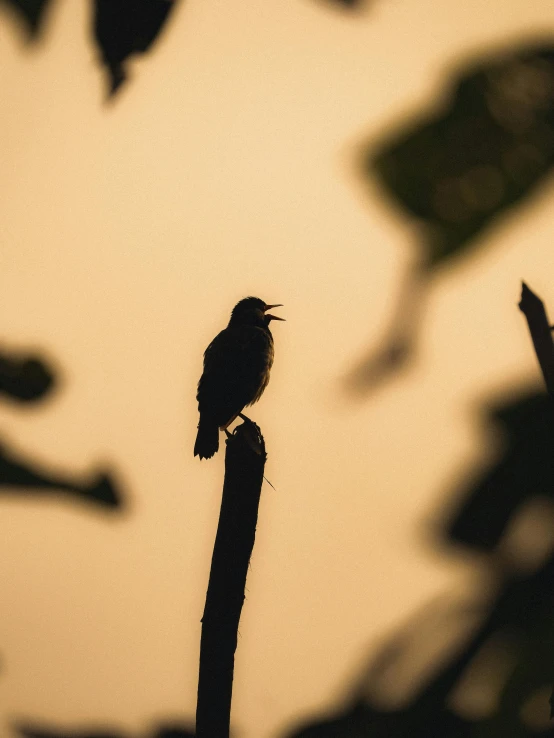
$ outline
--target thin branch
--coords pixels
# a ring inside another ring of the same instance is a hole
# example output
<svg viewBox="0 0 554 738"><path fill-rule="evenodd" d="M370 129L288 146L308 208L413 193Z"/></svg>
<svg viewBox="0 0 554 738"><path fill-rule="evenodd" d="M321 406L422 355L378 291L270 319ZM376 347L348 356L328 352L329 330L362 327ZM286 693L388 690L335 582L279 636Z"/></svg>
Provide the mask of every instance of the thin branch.
<svg viewBox="0 0 554 738"><path fill-rule="evenodd" d="M257 425L249 421L239 426L226 442L225 473L221 508L212 561L202 625L196 725L196 738L228 738L229 732L234 662L238 628L244 597L245 582L255 537L259 503L266 457L264 441Z"/></svg>
<svg viewBox="0 0 554 738"><path fill-rule="evenodd" d="M522 292L519 307L524 314L527 320L536 355L544 378L547 390L550 396L554 397L554 344L550 326L543 301L522 281Z"/></svg>

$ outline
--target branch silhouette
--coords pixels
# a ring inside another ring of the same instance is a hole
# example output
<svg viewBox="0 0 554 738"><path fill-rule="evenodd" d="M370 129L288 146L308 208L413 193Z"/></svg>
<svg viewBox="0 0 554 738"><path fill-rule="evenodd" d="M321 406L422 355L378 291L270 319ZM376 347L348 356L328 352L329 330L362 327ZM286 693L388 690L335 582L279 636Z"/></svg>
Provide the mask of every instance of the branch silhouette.
<svg viewBox="0 0 554 738"><path fill-rule="evenodd" d="M551 333L551 328L543 301L522 281L522 292L519 307L526 317L535 352L540 366L549 396L554 398L554 344ZM554 718L554 687L550 699L550 718Z"/></svg>
<svg viewBox="0 0 554 738"><path fill-rule="evenodd" d="M225 472L221 507L202 622L196 725L196 738L229 738L229 729L235 652L237 644L237 632L244 599L244 590L248 567L254 543L260 497L266 458L265 443L258 426L250 421L239 425L226 441Z"/></svg>
<svg viewBox="0 0 554 738"><path fill-rule="evenodd" d="M543 301L522 281L522 292L519 307L524 314L527 320L536 355L544 378L547 390L550 396L554 398L554 343L552 339L551 331Z"/></svg>
<svg viewBox="0 0 554 738"><path fill-rule="evenodd" d="M89 481L84 481L64 475L54 474L43 469L35 462L18 455L0 442L0 495L13 494L30 496L34 497L55 494L67 494L82 501L98 505L105 511L121 511L124 505L124 500L110 473L103 470L95 474L93 479Z"/></svg>

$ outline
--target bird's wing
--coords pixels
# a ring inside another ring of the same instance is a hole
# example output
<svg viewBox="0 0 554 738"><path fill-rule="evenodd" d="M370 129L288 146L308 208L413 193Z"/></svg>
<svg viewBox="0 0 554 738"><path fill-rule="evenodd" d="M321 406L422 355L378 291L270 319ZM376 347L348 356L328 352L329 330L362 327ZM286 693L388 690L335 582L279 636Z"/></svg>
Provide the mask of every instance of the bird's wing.
<svg viewBox="0 0 554 738"><path fill-rule="evenodd" d="M204 370L198 386L197 397L200 411L209 412L217 417L219 426L223 426L246 406L257 399L267 384L267 377L273 356L271 335L262 329L251 326L237 326L227 328L219 333L206 349L204 356Z"/></svg>

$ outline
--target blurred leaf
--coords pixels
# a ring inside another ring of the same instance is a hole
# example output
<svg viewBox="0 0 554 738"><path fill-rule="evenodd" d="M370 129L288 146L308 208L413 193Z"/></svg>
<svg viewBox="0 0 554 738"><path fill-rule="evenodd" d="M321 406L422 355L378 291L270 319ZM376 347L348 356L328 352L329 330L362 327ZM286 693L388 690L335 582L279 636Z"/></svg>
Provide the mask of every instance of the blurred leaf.
<svg viewBox="0 0 554 738"><path fill-rule="evenodd" d="M66 493L85 501L97 504L106 509L120 509L123 505L122 497L108 474L101 473L96 476L92 483L88 484L57 475L53 475L39 468L38 464L18 456L0 444L0 494L13 494L29 496Z"/></svg>
<svg viewBox="0 0 554 738"><path fill-rule="evenodd" d="M155 738L194 738L195 734L192 729L179 723L167 723L157 728L154 734Z"/></svg>
<svg viewBox="0 0 554 738"><path fill-rule="evenodd" d="M467 249L468 244L506 210L529 197L550 172L554 161L554 43L518 47L510 53L503 53L462 69L434 110L423 114L421 119L379 145L377 154L373 145L364 157L366 175L371 176L376 172L387 192L410 214L423 221L427 231L427 263L432 266Z"/></svg>
<svg viewBox="0 0 554 738"><path fill-rule="evenodd" d="M50 0L0 0L0 2L12 8L16 11L23 22L28 36L32 39L37 37L41 30L46 10L50 3Z"/></svg>
<svg viewBox="0 0 554 738"><path fill-rule="evenodd" d="M349 8L357 8L365 4L364 0L326 0L329 2Z"/></svg>
<svg viewBox="0 0 554 738"><path fill-rule="evenodd" d="M118 734L110 731L94 731L72 732L63 732L52 729L40 728L32 726L21 725L17 727L18 733L26 738L124 738L122 734Z"/></svg>
<svg viewBox="0 0 554 738"><path fill-rule="evenodd" d="M545 41L486 58L459 71L437 104L399 132L388 136L377 146L363 147L363 178L378 177L385 191L406 213L419 221L413 266L404 282L389 329L380 345L371 348L347 376L346 387L358 393L373 391L408 366L414 355L424 300L427 295L433 270L454 257L466 253L484 231L516 205L530 199L551 172L554 162L554 41Z"/></svg>
<svg viewBox="0 0 554 738"><path fill-rule="evenodd" d="M490 551L496 547L518 507L531 498L538 496L554 498L554 402L547 394L533 394L488 410L488 422L501 431L504 439L504 449L494 466L477 479L463 495L462 500L447 526L447 534L450 540L480 550Z"/></svg>
<svg viewBox="0 0 554 738"><path fill-rule="evenodd" d="M306 724L287 735L287 738L472 738L473 728L471 723L455 715L446 709L427 715L421 725L406 712L378 712L369 707L360 704L338 715Z"/></svg>
<svg viewBox="0 0 554 738"><path fill-rule="evenodd" d="M50 728L42 728L26 724L21 724L16 727L18 733L26 738L133 738L122 733L116 733L110 730L91 730L63 731ZM187 727L177 723L170 723L157 727L151 735L155 738L194 738L194 732Z"/></svg>
<svg viewBox="0 0 554 738"><path fill-rule="evenodd" d="M28 356L21 358L4 351L0 351L0 397L3 393L14 400L22 402L31 402L43 399L52 389L54 385L54 374L40 357Z"/></svg>
<svg viewBox="0 0 554 738"><path fill-rule="evenodd" d="M177 0L94 0L95 13L94 20L94 34L102 53L102 59L108 70L110 86L110 95L114 94L126 79L125 62L130 55L147 51L158 36Z"/></svg>
<svg viewBox="0 0 554 738"><path fill-rule="evenodd" d="M487 580L492 600L488 606L476 608L474 602L467 602L468 608L480 616L477 626L461 644L447 649L443 658L430 670L424 667L423 681L415 674L416 687L404 707L398 709L377 707L371 700L371 678L377 675L372 667L359 683L353 685L350 697L342 708L311 720L287 734L287 738L478 738L532 738L539 736L552 738L554 731L536 729L523 723L522 710L530 695L554 680L554 559L550 558L540 570L527 577ZM415 654L409 640L417 639L422 650L430 645L420 638L421 622L416 622L410 639L398 631L391 637L396 663L384 663L381 675L392 695L395 691L394 674L409 670ZM457 713L451 697L464 678L469 680L470 690L497 693L498 700L492 700L489 714L470 720ZM509 651L514 659L504 673L497 671ZM544 698L542 716L548 716L548 697ZM432 611L427 611L432 626L436 626ZM474 669L478 658L482 658L480 671ZM498 647L493 651L489 648L493 642ZM455 609L461 614L460 602Z"/></svg>
<svg viewBox="0 0 554 738"><path fill-rule="evenodd" d="M288 734L288 738L478 738L553 738L554 728L548 722L550 685L554 682L554 550L551 543L544 557L532 571L519 569L495 547L505 538L520 505L537 497L554 497L554 403L548 395L536 393L495 404L487 412L487 419L502 430L505 445L500 458L491 470L479 476L448 528L447 542L460 542L487 551L490 555L481 561L488 567L483 590L476 599L457 604L451 611L453 615L467 613L476 618L475 625L463 641L448 647L434 669L429 669L429 661L418 659L418 652L425 654L429 646L428 636L437 637L449 626L449 617L437 621L431 608L414 620L409 631L397 630L365 670L361 678L354 681L348 698L342 708L315 718ZM395 695L395 674L407 674L417 685L399 709L382 709L372 701L379 683L386 685L388 694ZM487 707L480 717L469 720L456 712L456 691L465 685L470 695L485 694ZM413 670L413 663L423 668L423 681ZM526 531L530 541L534 540L538 528Z"/></svg>

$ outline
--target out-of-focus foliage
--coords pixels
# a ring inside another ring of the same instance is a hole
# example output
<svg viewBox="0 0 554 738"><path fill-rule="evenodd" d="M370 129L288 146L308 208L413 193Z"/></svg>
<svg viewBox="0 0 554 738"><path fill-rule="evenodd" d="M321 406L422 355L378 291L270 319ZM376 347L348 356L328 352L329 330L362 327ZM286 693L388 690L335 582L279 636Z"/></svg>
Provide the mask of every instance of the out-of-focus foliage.
<svg viewBox="0 0 554 738"><path fill-rule="evenodd" d="M54 474L42 468L38 462L22 457L4 446L0 445L0 495L4 496L9 495L32 497L48 495L52 496L69 495L74 499L91 503L101 506L106 511L122 509L123 501L122 496L109 473L97 472L90 482L77 480L67 475Z"/></svg>
<svg viewBox="0 0 554 738"><path fill-rule="evenodd" d="M42 728L33 726L29 724L22 724L16 727L18 732L24 738L130 738L121 733L118 733L112 730L82 730L66 731L50 728ZM151 732L146 734L145 738L194 738L194 733L188 726L177 723L166 723L156 728Z"/></svg>
<svg viewBox="0 0 554 738"><path fill-rule="evenodd" d="M329 2L348 8L356 9L360 7L365 4L363 0L326 0Z"/></svg>
<svg viewBox="0 0 554 738"><path fill-rule="evenodd" d="M411 215L423 221L427 235L425 256L430 266L465 250L481 231L512 206L528 198L549 173L554 162L554 41L524 46L483 60L462 69L434 109L375 148L373 143L363 159L367 176L377 175L387 193Z"/></svg>
<svg viewBox="0 0 554 738"><path fill-rule="evenodd" d="M101 61L107 69L109 81L109 94L113 95L120 87L127 77L126 62L131 55L148 51L158 37L172 11L179 0L92 0L94 13L93 30L94 39L99 48ZM14 9L29 39L37 40L43 28L43 21L47 7L52 4L50 0L0 0L3 3Z"/></svg>
<svg viewBox="0 0 554 738"><path fill-rule="evenodd" d="M450 605L450 615L437 627L435 606L428 608L406 632L399 631L392 637L354 685L343 708L309 721L289 734L286 738L528 738L554 736L554 729L549 721L549 696L554 678L554 457L554 402L546 395L534 394L493 406L488 418L504 429L505 448L493 468L478 476L454 513L449 514L441 544L461 545L481 556L484 586L475 600ZM399 709L383 709L374 698L379 681L388 685L389 692L396 692L395 675L423 660L414 657L414 642L423 656L431 643L420 636L427 629L433 639L470 613L475 620L473 630L453 649L451 645L429 676L413 674L410 683L417 685ZM486 699L486 710L472 716L459 708L460 692ZM533 503L539 504L538 513L517 532Z"/></svg>
<svg viewBox="0 0 554 738"><path fill-rule="evenodd" d="M288 738L523 738L554 736L554 731L540 716L548 713L547 699L528 709L531 700L554 681L554 538L546 540L540 557L522 563L509 541L527 506L537 501L554 515L554 414L552 401L541 394L497 406L488 417L503 429L505 446L494 466L476 479L446 523L443 539L452 550L462 546L479 559L487 576L486 603L481 602L477 627L454 652L448 653L402 708L386 709L371 699L371 686L409 658L409 638L395 636L354 687L342 706L290 733ZM406 360L412 345L422 284L436 267L468 250L485 229L516 205L527 201L551 172L554 161L554 41L548 41L484 59L459 71L438 105L394 136L364 152L364 177L378 176L387 194L409 215L421 223L423 237L416 247L421 250L416 277L407 280L409 299L403 305L405 316L397 315L391 343L364 365L364 381L377 380ZM94 36L108 74L110 95L115 93L126 79L126 63L132 54L148 52L166 23L177 0L94 0ZM120 509L122 499L110 475L101 473L89 483L44 471L38 463L0 445L0 494L69 494L72 498L100 504L103 509ZM55 376L42 360L0 354L0 395L26 404L43 399L55 385ZM457 709L452 695L464 680L495 691L496 698L486 716L470 718ZM50 0L0 0L15 11L30 38L39 36ZM63 730L33 727L32 723L15 727L24 738L120 738L114 730ZM190 728L177 724L158 727L147 735L156 738L193 738ZM362 0L331 0L344 8L360 7ZM501 681L491 680L502 661L505 665ZM475 676L475 663L484 658L484 674ZM531 529L526 535L533 545L540 531Z"/></svg>
<svg viewBox="0 0 554 738"><path fill-rule="evenodd" d="M127 79L127 61L131 55L148 52L159 36L178 0L91 0L94 10L93 35L100 52L101 61L107 70L108 80L109 96L113 96ZM3 3L14 9L21 21L26 33L30 39L37 39L42 29L42 23L46 8L52 4L51 0L0 0L0 4ZM357 8L363 4L363 0L328 0L333 3L349 9Z"/></svg>
<svg viewBox="0 0 554 738"><path fill-rule="evenodd" d="M106 510L120 509L123 504L123 499L110 474L98 471L91 481L72 479L70 475L53 474L47 471L37 462L22 456L11 450L0 442L0 495L34 496L47 494L56 496L62 494L99 505ZM0 354L0 398L25 403L24 407L43 401L49 394L57 382L53 371L43 359L37 356L17 355L4 350Z"/></svg>
<svg viewBox="0 0 554 738"><path fill-rule="evenodd" d="M487 228L516 206L529 200L551 172L554 164L554 40L544 42L522 46L477 61L455 72L434 106L380 142L364 146L360 161L364 180L377 178L388 197L418 223L415 259L397 300L398 306L382 344L368 352L351 372L347 384L357 391L367 393L407 365L416 348L422 303L428 291L430 277L444 264L468 252Z"/></svg>
<svg viewBox="0 0 554 738"><path fill-rule="evenodd" d="M46 10L50 4L50 0L0 0L0 3L7 5L15 10L22 21L29 37L33 38L39 34Z"/></svg>
<svg viewBox="0 0 554 738"><path fill-rule="evenodd" d="M521 505L530 500L538 497L554 501L554 402L547 394L534 394L488 410L488 420L501 430L504 441L504 448L495 465L482 476L463 496L446 529L449 540L482 551L491 552L498 544Z"/></svg>
<svg viewBox="0 0 554 738"><path fill-rule="evenodd" d="M94 0L94 36L101 50L102 59L108 71L110 83L110 94L114 94L126 78L125 62L130 55L148 51L160 32L173 8L177 4L176 0Z"/></svg>
<svg viewBox="0 0 554 738"><path fill-rule="evenodd" d="M35 402L43 398L54 388L54 373L41 358L34 356L19 357L0 350L0 396L4 395L16 401L25 402Z"/></svg>

